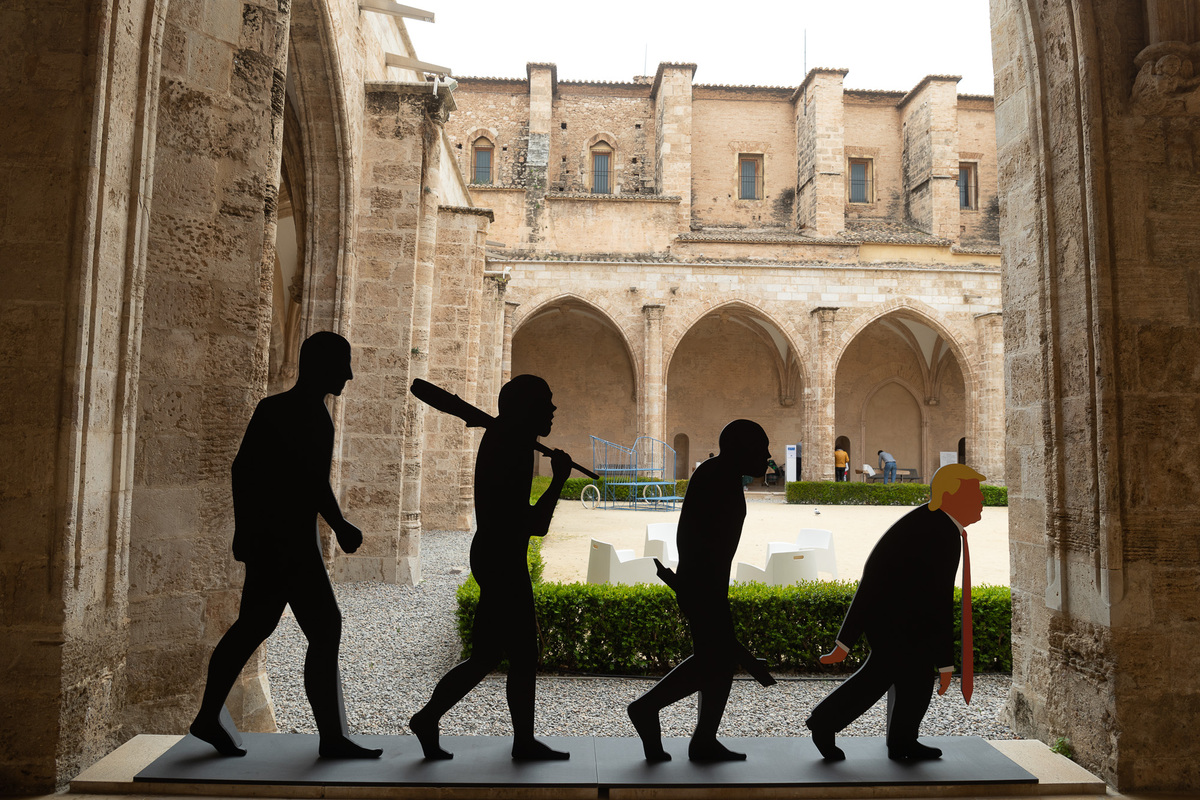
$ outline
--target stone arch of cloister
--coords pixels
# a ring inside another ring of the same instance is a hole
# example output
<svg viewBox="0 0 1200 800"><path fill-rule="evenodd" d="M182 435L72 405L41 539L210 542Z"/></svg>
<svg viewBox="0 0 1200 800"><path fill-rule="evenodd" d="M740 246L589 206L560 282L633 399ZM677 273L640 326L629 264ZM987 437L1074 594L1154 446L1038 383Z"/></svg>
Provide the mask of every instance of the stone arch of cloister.
<svg viewBox="0 0 1200 800"><path fill-rule="evenodd" d="M735 418L750 418L762 424L767 433L778 461L782 463L785 444L801 441L804 434L803 404L801 398L808 374L795 331L775 315L781 311L739 298L693 305L673 318L664 342L664 373L666 377L664 428L667 442L686 435L693 458L680 468L686 472L708 452L716 452L718 435L725 424Z"/></svg>
<svg viewBox="0 0 1200 800"><path fill-rule="evenodd" d="M895 456L901 469L912 469L926 481L941 462L938 453L957 449L958 439L965 437L973 444L971 419L982 413L974 399L967 359L951 325L933 309L910 298L897 299L865 310L845 325L834 365L835 435L847 434L853 443L850 455L855 469L865 463L878 468L877 450L886 450ZM905 397L897 396L894 403L870 402L888 383L898 383L916 400L918 412L914 417ZM923 345L906 321L933 334L934 340Z"/></svg>
<svg viewBox="0 0 1200 800"><path fill-rule="evenodd" d="M642 360L635 351L629 331L622 326L610 307L570 291L522 303L512 320L512 374L534 373L548 380L559 408L549 442L573 454L580 463L590 463L591 436L630 446L638 434L642 391Z"/></svg>

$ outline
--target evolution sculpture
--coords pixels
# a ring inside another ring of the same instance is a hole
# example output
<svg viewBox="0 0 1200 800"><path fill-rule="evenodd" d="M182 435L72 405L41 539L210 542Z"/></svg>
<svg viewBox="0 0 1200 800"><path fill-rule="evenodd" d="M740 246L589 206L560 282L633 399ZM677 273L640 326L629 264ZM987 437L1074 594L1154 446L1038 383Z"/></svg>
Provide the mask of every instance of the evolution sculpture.
<svg viewBox="0 0 1200 800"><path fill-rule="evenodd" d="M719 437L719 454L699 464L691 478L676 530L679 561L676 573L659 564L659 575L675 592L680 609L687 620L695 651L628 708L629 717L642 740L645 758L653 762L670 760L671 756L662 746L659 712L664 708L698 691L700 695L698 722L688 748L689 760L705 762L743 760L746 754L731 751L717 739L717 733L728 699L736 666L743 665L764 687L775 683L762 662L755 659L736 639L728 597L729 574L747 512L741 476L763 477L770 457L766 432L756 422L738 419L725 426Z"/></svg>
<svg viewBox="0 0 1200 800"><path fill-rule="evenodd" d="M427 382L415 381L411 389L415 396L440 409L464 418L469 425L487 428L480 443L474 476L474 495L477 526L470 549L470 568L481 590L472 629L470 656L442 677L427 704L412 717L409 727L418 738L427 760L453 758L439 743L439 722L442 717L507 656L509 666L506 695L514 730L512 757L517 760L566 760L571 753L555 750L534 737L535 680L539 654L537 624L526 556L530 536L546 536L557 500L571 469L579 468L563 450L550 450L537 442L537 437L550 434L555 408L549 386L540 377L519 374L501 388L496 418ZM552 481L535 505L529 505L534 450L551 455Z"/></svg>
<svg viewBox="0 0 1200 800"><path fill-rule="evenodd" d="M971 633L969 557L966 550L966 527L981 519L983 499L980 484L984 476L960 463L939 468L932 481L930 502L909 512L884 533L867 559L860 582L837 637L835 650L819 659L825 664L840 662L864 633L872 651L864 664L816 707L805 723L825 761L844 760L845 754L835 743L835 735L868 710L890 687L895 686L895 700L887 732L888 757L897 760L923 760L939 758L942 750L919 743L918 729L931 700L934 670L939 671L939 695L948 690L953 670L953 591L961 543L964 555L962 636L963 648L962 694L968 703L971 697L973 654Z"/></svg>
<svg viewBox="0 0 1200 800"><path fill-rule="evenodd" d="M350 344L333 332L319 332L306 339L300 348L298 381L291 390L265 398L257 405L232 466L232 488L235 516L234 557L246 565L239 615L213 651L200 709L189 731L225 756L245 756L237 731L221 720L223 705L236 678L257 647L274 631L286 606L290 606L309 643L304 666L304 684L320 735L319 755L326 758L376 758L382 750L364 748L348 739L338 662L342 620L323 560L317 525L318 513L331 526L343 551L352 553L362 544L362 532L343 517L329 480L335 429L325 404L326 395L338 396L352 377Z"/></svg>

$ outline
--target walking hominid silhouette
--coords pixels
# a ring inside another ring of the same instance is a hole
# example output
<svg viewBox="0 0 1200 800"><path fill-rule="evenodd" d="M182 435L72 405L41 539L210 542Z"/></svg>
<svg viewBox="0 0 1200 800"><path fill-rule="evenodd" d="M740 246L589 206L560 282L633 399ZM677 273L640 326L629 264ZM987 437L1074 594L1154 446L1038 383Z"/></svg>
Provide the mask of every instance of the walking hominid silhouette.
<svg viewBox="0 0 1200 800"><path fill-rule="evenodd" d="M762 427L753 421L740 419L727 424L719 436L719 454L699 464L689 482L677 528L679 564L675 574L659 564L659 576L674 589L681 611L687 619L695 652L628 707L628 714L642 740L647 761L664 761L672 759L661 744L660 710L694 693L700 692L699 717L688 751L690 760L703 762L745 760L745 754L731 751L717 740L717 733L729 695L736 666L744 666L764 687L774 683L764 664L756 660L736 638L728 598L729 575L747 511L741 476L763 477L770 458L768 437Z"/></svg>
<svg viewBox="0 0 1200 800"><path fill-rule="evenodd" d="M257 405L232 466L233 497L235 516L234 557L246 565L239 615L212 652L202 705L189 731L227 757L246 755L235 730L227 730L221 719L222 707L236 678L257 647L273 632L288 604L309 643L304 666L304 684L320 735L319 755L328 758L376 758L383 751L361 747L348 738L338 665L342 618L323 561L317 525L318 513L331 526L343 551L353 553L362 543L362 532L344 518L329 480L335 429L324 401L327 394L338 396L352 377L350 344L333 332L319 332L306 339L300 349L298 378L292 389L266 398Z"/></svg>
<svg viewBox="0 0 1200 800"><path fill-rule="evenodd" d="M426 705L409 721L427 759L449 759L453 755L439 746L439 720L507 656L509 667L505 692L514 728L512 758L519 760L561 760L569 758L569 752L556 751L534 737L534 712L536 669L539 655L537 625L526 553L530 536L545 536L562 487L573 467L570 456L560 449L551 451L552 482L534 506L529 504L536 438L550 434L555 408L549 386L540 376L518 375L501 387L497 418L489 424L480 443L474 475L474 494L477 528L470 548L470 568L481 589L471 635L471 655L443 676Z"/></svg>

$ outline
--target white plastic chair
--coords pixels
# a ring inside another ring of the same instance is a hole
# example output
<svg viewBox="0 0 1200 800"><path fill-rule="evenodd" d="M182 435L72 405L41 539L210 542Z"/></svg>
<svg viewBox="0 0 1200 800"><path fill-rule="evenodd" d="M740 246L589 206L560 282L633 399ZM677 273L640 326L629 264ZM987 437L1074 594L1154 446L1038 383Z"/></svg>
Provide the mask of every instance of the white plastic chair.
<svg viewBox="0 0 1200 800"><path fill-rule="evenodd" d="M815 551L814 556L818 572L827 573L830 580L837 580L837 572L833 533L829 530L823 529L810 529L806 528L800 530L792 546L796 550L811 549ZM772 543L768 545L770 551L771 544L783 544L781 543Z"/></svg>
<svg viewBox="0 0 1200 800"><path fill-rule="evenodd" d="M651 523L646 525L646 538L644 548L644 557L657 557L664 565L673 569L677 567L679 558L676 541L677 527L677 522L668 522L664 523Z"/></svg>
<svg viewBox="0 0 1200 800"><path fill-rule="evenodd" d="M612 544L592 538L590 547L587 577L587 582L591 584L619 584L658 583L657 569L652 558L636 558L633 550L616 550Z"/></svg>
<svg viewBox="0 0 1200 800"><path fill-rule="evenodd" d="M816 561L811 550L797 550L789 543L773 543L784 547L773 551L769 545L765 570L744 562L738 562L735 578L735 582L761 582L774 586L786 586L801 581L813 581L818 580Z"/></svg>

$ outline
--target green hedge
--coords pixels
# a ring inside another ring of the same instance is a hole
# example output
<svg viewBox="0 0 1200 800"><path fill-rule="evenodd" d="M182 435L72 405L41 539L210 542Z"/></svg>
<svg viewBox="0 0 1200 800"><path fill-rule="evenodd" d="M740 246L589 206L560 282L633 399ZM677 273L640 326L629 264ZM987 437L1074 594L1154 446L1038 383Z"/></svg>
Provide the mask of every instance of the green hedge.
<svg viewBox="0 0 1200 800"><path fill-rule="evenodd" d="M609 674L663 674L691 653L691 641L671 590L661 585L620 586L581 584L539 583L533 588L541 638L541 665L544 670ZM817 657L831 648L857 584L845 581L802 583L785 587L771 587L759 583L731 585L730 600L739 639L756 655L766 659L772 669L785 672L844 674L857 669L868 649L860 643L843 663L828 666L820 664ZM1011 596L1008 587L978 586L973 591L977 671L1011 673ZM469 636L480 587L471 578L458 591L457 620L465 658L470 652ZM955 625L959 626L959 593L956 589Z"/></svg>
<svg viewBox="0 0 1200 800"><path fill-rule="evenodd" d="M875 483L818 481L787 482L786 493L787 503L821 505L856 505L915 506L930 501L930 488L928 484L906 483L895 483L889 484ZM1002 486L981 485L985 506L1007 506L1007 488Z"/></svg>

